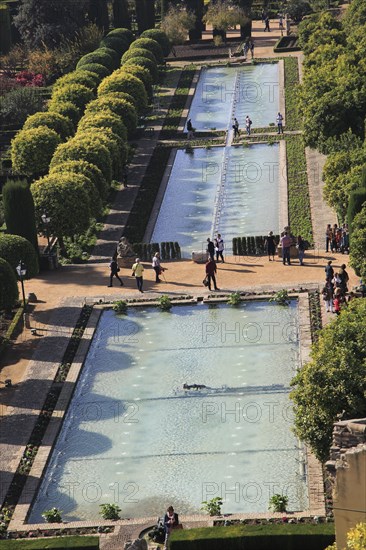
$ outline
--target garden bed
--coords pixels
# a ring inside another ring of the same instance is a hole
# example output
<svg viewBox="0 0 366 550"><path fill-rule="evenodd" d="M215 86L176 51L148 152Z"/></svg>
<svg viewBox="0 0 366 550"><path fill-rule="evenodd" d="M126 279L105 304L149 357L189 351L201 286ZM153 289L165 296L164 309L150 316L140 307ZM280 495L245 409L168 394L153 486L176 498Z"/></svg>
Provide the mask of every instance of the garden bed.
<svg viewBox="0 0 366 550"><path fill-rule="evenodd" d="M282 36L276 44L274 48L274 52L277 53L300 51L301 49L299 45L298 44L298 36L292 35L288 36Z"/></svg>

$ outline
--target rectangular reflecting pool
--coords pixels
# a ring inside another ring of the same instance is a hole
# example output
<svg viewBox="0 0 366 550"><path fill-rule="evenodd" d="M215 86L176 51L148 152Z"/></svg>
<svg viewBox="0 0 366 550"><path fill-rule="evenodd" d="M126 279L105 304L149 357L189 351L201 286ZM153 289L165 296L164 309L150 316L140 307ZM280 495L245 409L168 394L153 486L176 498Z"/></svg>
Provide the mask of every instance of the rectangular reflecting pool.
<svg viewBox="0 0 366 550"><path fill-rule="evenodd" d="M121 508L123 517L159 516L171 503L180 514L199 512L202 501L221 495L224 500L223 513L266 512L271 494L278 493L288 494L290 511L307 508L306 472L302 450L292 432L292 410L289 398L289 383L299 365L297 305L294 301L287 309L268 302L248 302L236 307L225 305L198 305L176 306L168 313L154 308L129 310L127 316L118 316L111 310L103 312L62 428L31 512L29 523L41 522L41 512L55 505L63 511L64 521L98 519L99 504L117 502ZM183 389L184 384L202 386L195 389Z"/></svg>
<svg viewBox="0 0 366 550"><path fill-rule="evenodd" d="M232 237L266 235L271 230L278 235L280 228L280 180L283 173L280 167L280 145L256 144L245 147L215 147L208 149L195 148L188 152L178 149L165 192L150 240L151 242L178 241L182 249L186 252L206 250L206 238L218 232L222 234L227 246L231 248Z"/></svg>
<svg viewBox="0 0 366 550"><path fill-rule="evenodd" d="M276 116L279 110L279 70L278 63L262 63L254 65L247 65L240 67L223 67L219 66L202 69L189 112L188 118L191 118L193 127L199 131L205 131L213 129L220 130L225 130L231 127L233 116L238 119L241 129L245 129L245 118L248 114L255 128L265 127L276 121Z"/></svg>

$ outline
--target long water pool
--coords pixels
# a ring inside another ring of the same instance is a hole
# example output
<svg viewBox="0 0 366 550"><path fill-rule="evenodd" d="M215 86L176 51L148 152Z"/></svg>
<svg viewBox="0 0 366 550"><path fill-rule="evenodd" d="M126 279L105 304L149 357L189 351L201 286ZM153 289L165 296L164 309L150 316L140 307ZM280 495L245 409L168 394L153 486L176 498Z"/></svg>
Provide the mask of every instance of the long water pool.
<svg viewBox="0 0 366 550"><path fill-rule="evenodd" d="M152 308L129 311L127 316L117 316L111 309L102 315L75 392L30 516L30 523L41 521L41 512L54 506L61 508L65 521L98 519L99 504L117 502L124 517L159 516L171 503L180 514L200 511L202 501L221 495L224 500L223 512L266 512L271 494L281 493L289 495L289 509L300 510L307 507L305 469L302 452L291 430L292 410L289 398L289 383L298 366L297 305L293 302L287 309L267 302L249 302L236 307L221 305L176 306L167 314ZM185 383L206 386L196 390L182 390Z"/></svg>
<svg viewBox="0 0 366 550"><path fill-rule="evenodd" d="M271 230L277 235L280 229L279 210L280 197L279 186L281 174L279 158L279 145L257 144L246 147L215 147L208 149L195 148L190 152L178 149L151 238L151 242L177 241L183 250L198 251L206 249L206 239L218 232L222 234L225 241L229 247L233 237L265 235Z"/></svg>
<svg viewBox="0 0 366 550"><path fill-rule="evenodd" d="M224 130L231 126L233 117L237 117L241 130L245 130L245 118L248 114L253 123L253 128L265 127L276 121L276 116L279 110L279 70L278 63L265 63L254 65L248 65L241 67L213 67L202 69L189 112L188 118L191 118L193 127L197 130L204 131L213 129Z"/></svg>

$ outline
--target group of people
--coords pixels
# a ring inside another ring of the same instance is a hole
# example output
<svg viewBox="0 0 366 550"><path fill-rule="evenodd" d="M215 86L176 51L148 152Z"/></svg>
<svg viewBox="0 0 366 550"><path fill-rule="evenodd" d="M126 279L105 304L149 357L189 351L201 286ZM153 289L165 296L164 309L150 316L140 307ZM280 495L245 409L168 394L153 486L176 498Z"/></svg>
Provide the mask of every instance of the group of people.
<svg viewBox="0 0 366 550"><path fill-rule="evenodd" d="M280 242L281 247L282 251L282 259L283 265L291 265L291 246L295 245L298 255L298 259L301 266L304 265L304 258L306 246L306 243L300 234L297 238L296 238L290 234L289 228L285 228L285 230L281 233ZM265 245L268 255L269 261L275 261L276 248L278 244L274 235L271 230L265 240Z"/></svg>
<svg viewBox="0 0 366 550"><path fill-rule="evenodd" d="M212 242L211 238L207 238L207 247L206 251L208 255L208 260L205 267L205 271L206 275L204 280L204 284L211 292L213 283L214 290L220 290L217 286L216 278L217 268L216 264L221 258L221 262L224 263L224 242L221 234L217 234L216 238ZM214 260L216 255L216 261Z"/></svg>
<svg viewBox="0 0 366 550"><path fill-rule="evenodd" d="M325 243L326 253L331 252L349 253L349 231L348 224L344 223L341 228L335 223L332 228L331 224L327 224L325 235Z"/></svg>
<svg viewBox="0 0 366 550"><path fill-rule="evenodd" d="M135 262L132 267L132 276L135 277L137 288L140 293L143 293L143 277L144 267L141 263L139 258L136 258ZM159 252L156 252L153 257L152 262L152 267L155 272L155 282L158 283L162 282L159 275L162 275L166 269L162 267ZM111 287L113 286L113 279L114 277L119 281L121 286L123 286L123 282L118 274L120 270L118 265L116 256L114 256L110 263L110 281L108 286Z"/></svg>
<svg viewBox="0 0 366 550"><path fill-rule="evenodd" d="M279 111L276 118L277 132L279 134L283 134L283 115ZM238 137L240 136L239 123L236 117L235 117L233 121L232 127L234 131L234 138ZM252 120L251 120L249 115L247 115L245 119L245 127L247 135L250 136L251 132Z"/></svg>
<svg viewBox="0 0 366 550"><path fill-rule="evenodd" d="M348 290L348 286L349 276L346 270L346 265L342 264L341 268L336 273L333 268L331 259L329 260L325 269L325 283L322 292L323 299L327 312L334 313L339 315L342 307L347 304L346 294Z"/></svg>

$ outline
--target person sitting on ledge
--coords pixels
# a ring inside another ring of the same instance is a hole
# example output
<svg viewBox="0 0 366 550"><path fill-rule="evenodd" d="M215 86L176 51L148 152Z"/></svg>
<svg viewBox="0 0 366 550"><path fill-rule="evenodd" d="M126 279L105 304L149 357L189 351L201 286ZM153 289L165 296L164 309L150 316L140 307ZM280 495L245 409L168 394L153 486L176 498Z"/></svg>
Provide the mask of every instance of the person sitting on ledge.
<svg viewBox="0 0 366 550"><path fill-rule="evenodd" d="M183 383L183 389L185 390L189 390L193 389L195 390L204 389L208 387L202 384L195 384L189 385L185 383L184 385Z"/></svg>

